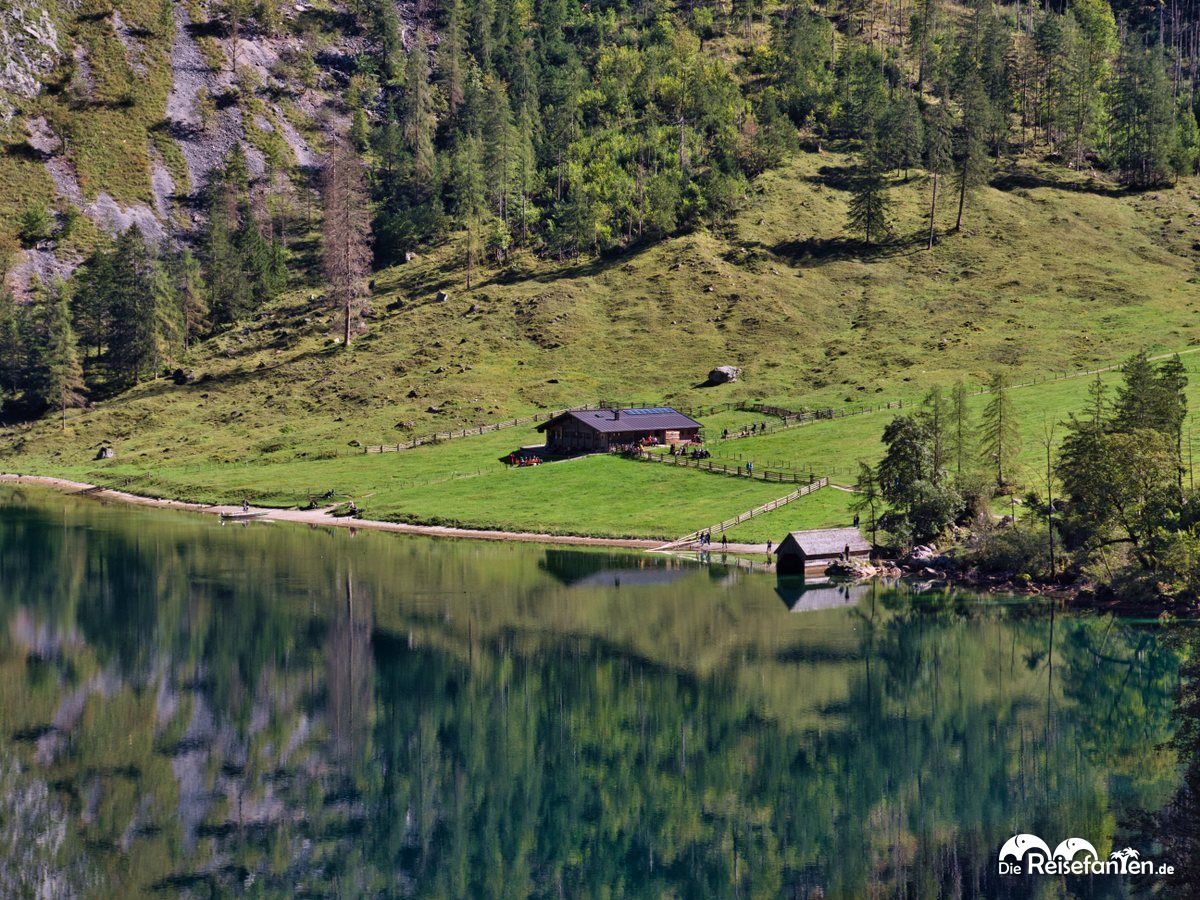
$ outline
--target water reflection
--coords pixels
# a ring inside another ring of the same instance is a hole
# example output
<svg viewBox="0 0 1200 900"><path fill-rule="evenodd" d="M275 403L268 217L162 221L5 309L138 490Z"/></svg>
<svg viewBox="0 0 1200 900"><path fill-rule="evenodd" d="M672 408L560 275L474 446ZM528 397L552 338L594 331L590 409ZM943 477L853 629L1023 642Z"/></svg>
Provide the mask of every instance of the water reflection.
<svg viewBox="0 0 1200 900"><path fill-rule="evenodd" d="M1175 709L1181 659L1192 667L1192 630L1137 627L1101 618L1049 616L1028 604L989 606L966 594L871 586L803 590L791 603L771 576L611 553L345 535L289 528L231 529L183 515L103 508L91 501L8 491L0 503L0 895L254 892L416 896L1022 896L1066 889L1079 895L1114 896L1147 886L1105 880L1033 884L995 874L996 851L1015 832L1088 837L1101 853L1129 845L1151 855L1192 853L1188 817L1196 807L1178 760L1195 758L1190 706Z"/></svg>
<svg viewBox="0 0 1200 900"><path fill-rule="evenodd" d="M877 594L880 584L876 583L838 581L825 578L813 579L800 576L779 576L776 581L776 592L788 610L795 612L806 612L852 606Z"/></svg>

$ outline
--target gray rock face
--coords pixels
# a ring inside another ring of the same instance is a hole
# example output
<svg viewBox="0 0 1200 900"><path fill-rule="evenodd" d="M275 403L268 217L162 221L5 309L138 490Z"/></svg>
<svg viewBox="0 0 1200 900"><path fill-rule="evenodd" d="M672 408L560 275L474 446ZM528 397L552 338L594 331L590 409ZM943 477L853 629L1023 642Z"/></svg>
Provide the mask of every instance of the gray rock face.
<svg viewBox="0 0 1200 900"><path fill-rule="evenodd" d="M6 126L11 122L15 109L10 97L29 99L41 92L42 79L53 70L61 53L59 35L49 13L38 0L8 0L0 11L0 126Z"/></svg>
<svg viewBox="0 0 1200 900"><path fill-rule="evenodd" d="M741 374L741 369L733 366L720 366L710 371L708 375L708 384L715 385L736 382L739 378Z"/></svg>

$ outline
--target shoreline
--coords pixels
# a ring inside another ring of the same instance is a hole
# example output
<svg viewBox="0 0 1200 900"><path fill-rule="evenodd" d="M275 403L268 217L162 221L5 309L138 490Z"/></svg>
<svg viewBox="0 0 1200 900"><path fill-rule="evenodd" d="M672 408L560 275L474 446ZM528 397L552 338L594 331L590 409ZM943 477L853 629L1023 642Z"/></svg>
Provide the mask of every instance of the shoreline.
<svg viewBox="0 0 1200 900"><path fill-rule="evenodd" d="M251 512L266 513L256 520L365 530L443 538L604 547L640 550L653 550L663 546L666 541L655 539L617 538L481 529L409 524L330 516L331 507L309 510L251 507ZM243 508L232 505L214 505L156 498L57 477L0 473L0 484L24 484L45 487L71 494L82 494L100 500L114 501L142 507L192 512L219 516L223 514L240 515ZM758 552L756 545L730 545L730 553L735 546L752 548L749 552Z"/></svg>

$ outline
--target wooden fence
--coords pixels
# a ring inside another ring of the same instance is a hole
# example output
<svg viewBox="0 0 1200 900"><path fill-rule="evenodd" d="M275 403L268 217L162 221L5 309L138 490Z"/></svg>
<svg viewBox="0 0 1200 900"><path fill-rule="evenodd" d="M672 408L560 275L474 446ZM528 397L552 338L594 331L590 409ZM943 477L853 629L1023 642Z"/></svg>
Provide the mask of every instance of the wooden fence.
<svg viewBox="0 0 1200 900"><path fill-rule="evenodd" d="M599 399L596 403L533 414L528 416L426 434L393 444L373 445L364 446L362 452L366 454L396 452L467 437L481 435L508 428L531 425L549 420L564 413L619 408L644 408L655 405L640 401L632 403ZM738 408L737 404L730 403L704 407L679 410L691 418L699 418L719 412Z"/></svg>
<svg viewBox="0 0 1200 900"><path fill-rule="evenodd" d="M701 471L730 476L756 479L768 482L797 483L811 479L811 475L807 478L803 475L795 471L761 470L753 469L747 472L744 465L729 465L709 459L694 459L684 455L673 456L668 453L656 452L640 449L630 454L635 459L697 469Z"/></svg>
<svg viewBox="0 0 1200 900"><path fill-rule="evenodd" d="M777 509L827 486L829 482L827 478L823 477L800 488L784 496L747 511L725 521L683 536L657 549L668 549L675 546L696 541L705 533L712 535L719 534L754 517Z"/></svg>
<svg viewBox="0 0 1200 900"><path fill-rule="evenodd" d="M769 431L777 431L811 424L818 421L837 419L873 413L886 410L904 408L904 400L894 400L877 404L866 404L843 409L829 408L805 411L792 411L775 407L752 404L739 405L738 409L780 419L782 421L768 429L755 431L740 430L727 436L712 437L708 440L734 440L761 436Z"/></svg>

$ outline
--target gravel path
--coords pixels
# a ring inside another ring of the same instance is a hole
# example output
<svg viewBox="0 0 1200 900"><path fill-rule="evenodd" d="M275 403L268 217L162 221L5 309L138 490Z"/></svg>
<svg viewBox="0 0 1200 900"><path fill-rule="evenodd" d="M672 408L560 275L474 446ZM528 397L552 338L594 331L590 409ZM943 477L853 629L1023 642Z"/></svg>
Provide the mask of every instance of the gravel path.
<svg viewBox="0 0 1200 900"><path fill-rule="evenodd" d="M313 510L269 509L252 507L251 512L267 513L256 521L294 523L451 538L459 538L552 544L615 547L634 549L651 549L663 545L661 540L626 539L547 534L543 533L412 525L371 520L332 517L329 513L332 508ZM11 474L0 474L0 483L30 484L49 487L69 493L87 492L90 497L148 507L191 511L214 515L243 513L240 505L211 505L152 498L54 477Z"/></svg>

